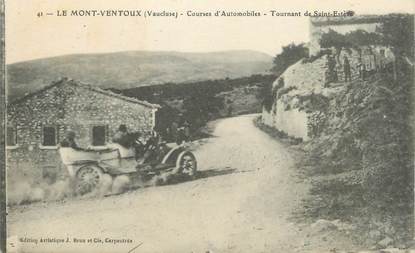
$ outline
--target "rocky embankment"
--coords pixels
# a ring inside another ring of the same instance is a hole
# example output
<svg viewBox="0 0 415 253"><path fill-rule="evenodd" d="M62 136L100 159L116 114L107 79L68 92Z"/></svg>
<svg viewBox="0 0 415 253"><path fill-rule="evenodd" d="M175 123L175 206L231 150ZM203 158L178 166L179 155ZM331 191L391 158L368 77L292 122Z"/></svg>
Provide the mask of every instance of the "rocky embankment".
<svg viewBox="0 0 415 253"><path fill-rule="evenodd" d="M314 129L312 140L303 146L308 153L305 164L305 172L315 177L313 183L312 192L315 198L308 201L306 205L307 213L313 217L325 217L331 219L338 219L348 220L357 225L358 237L368 244L380 247L395 246L403 246L405 241L410 237L412 213L412 169L413 163L412 126L413 122L410 118L412 105L410 97L412 85L410 80L403 75L395 80L388 74L375 74L365 81L357 80L348 83L317 112L320 117L308 122Z"/></svg>
<svg viewBox="0 0 415 253"><path fill-rule="evenodd" d="M350 82L325 83L323 77L321 86L299 81L294 82L291 77L299 67L293 66L274 83L275 99L273 107L270 112L263 113L264 123L277 127L282 126L282 132L307 141L298 147L304 151L304 157L299 164L304 176L310 180L312 184L310 197L305 200L303 214L310 219L321 223L339 220L353 225L352 237L371 248L400 247L407 247L407 241L410 237L413 199L412 190L413 149L412 140L413 118L411 121L411 95L412 83L409 73L399 72L396 80L391 73L376 73L363 80L357 78ZM288 128L288 123L301 125L301 131L294 127ZM318 60L309 66L324 67ZM292 121L283 122L284 115ZM300 69L308 67L299 62ZM317 83L316 75L310 77Z"/></svg>

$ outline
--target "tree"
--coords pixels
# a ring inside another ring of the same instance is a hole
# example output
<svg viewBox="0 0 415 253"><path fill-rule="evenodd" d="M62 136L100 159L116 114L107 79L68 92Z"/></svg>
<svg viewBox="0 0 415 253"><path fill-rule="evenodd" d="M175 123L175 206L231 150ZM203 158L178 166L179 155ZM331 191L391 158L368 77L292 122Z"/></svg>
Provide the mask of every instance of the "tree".
<svg viewBox="0 0 415 253"><path fill-rule="evenodd" d="M214 116L219 113L220 110L224 108L224 103L223 98L216 96L216 92L208 87L204 86L199 89L190 90L191 95L187 97L183 100L183 104L184 116L190 123L194 128L198 128L202 126Z"/></svg>
<svg viewBox="0 0 415 253"><path fill-rule="evenodd" d="M323 33L320 39L320 47L325 48L335 47L338 51L343 48L353 48L351 47L357 48L361 46L374 45L383 45L383 36L378 33L369 32L362 30L357 30L349 32L343 35L331 29L327 33Z"/></svg>
<svg viewBox="0 0 415 253"><path fill-rule="evenodd" d="M295 63L303 58L308 57L308 48L305 47L303 43L297 45L293 43L288 44L290 45L284 46L282 47L282 51L279 55L278 53L273 60L273 66L271 70L278 75L282 74L289 66Z"/></svg>
<svg viewBox="0 0 415 253"><path fill-rule="evenodd" d="M372 45L379 45L383 44L383 37L381 34L372 32L370 33L364 30L358 30L352 31L345 34L345 40L347 45L354 47Z"/></svg>
<svg viewBox="0 0 415 253"><path fill-rule="evenodd" d="M330 30L326 33L323 33L320 39L319 43L322 48L327 48L334 47L337 49L345 48L350 46L350 45L346 40L345 35L339 33L331 29L328 29Z"/></svg>
<svg viewBox="0 0 415 253"><path fill-rule="evenodd" d="M379 31L383 36L384 44L389 45L393 47L395 52L399 55L405 54L408 56L414 56L414 15L410 14L394 14L386 17L382 23Z"/></svg>
<svg viewBox="0 0 415 253"><path fill-rule="evenodd" d="M396 55L414 56L414 15L408 14L392 14L383 17L379 29L375 32L369 32L362 30L357 30L349 32L343 35L331 29L327 33L323 33L319 42L322 48L327 48L334 47L338 49L372 45L379 45L392 46Z"/></svg>
<svg viewBox="0 0 415 253"><path fill-rule="evenodd" d="M264 106L265 110L269 112L272 108L272 104L274 103L274 99L272 89L272 83L268 83L262 87L258 96L260 98L262 98L262 105Z"/></svg>

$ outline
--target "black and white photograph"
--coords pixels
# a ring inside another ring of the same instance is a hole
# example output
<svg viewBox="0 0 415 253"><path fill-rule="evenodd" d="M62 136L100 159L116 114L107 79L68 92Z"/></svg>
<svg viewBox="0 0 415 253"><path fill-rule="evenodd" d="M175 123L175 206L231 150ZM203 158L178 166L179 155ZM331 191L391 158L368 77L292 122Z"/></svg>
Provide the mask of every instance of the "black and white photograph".
<svg viewBox="0 0 415 253"><path fill-rule="evenodd" d="M408 0L286 1L265 0L255 1L197 1L183 0L137 1L3 0L2 4L2 115L3 119L1 193L2 223L0 252L31 253L85 252L90 253L245 253L381 253L415 252L414 220L414 61L414 28L415 2Z"/></svg>

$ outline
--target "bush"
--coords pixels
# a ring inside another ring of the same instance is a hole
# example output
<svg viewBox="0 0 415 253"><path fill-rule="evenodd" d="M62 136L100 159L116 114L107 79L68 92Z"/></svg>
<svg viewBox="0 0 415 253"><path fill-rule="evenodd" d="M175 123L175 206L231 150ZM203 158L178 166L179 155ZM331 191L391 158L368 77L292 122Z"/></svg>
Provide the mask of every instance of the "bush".
<svg viewBox="0 0 415 253"><path fill-rule="evenodd" d="M331 29L326 33L322 34L319 43L322 48L329 48L334 47L338 50L342 48L358 48L362 46L374 45L383 44L383 38L380 34L376 33L370 33L363 30L357 30L349 32L344 35L337 32Z"/></svg>
<svg viewBox="0 0 415 253"><path fill-rule="evenodd" d="M414 50L413 42L414 34L414 14L392 14L383 17L379 30L375 32L367 32L363 30L357 30L349 32L344 35L337 32L331 29L326 33L322 34L319 43L322 48L327 48L334 47L338 49L345 48L359 48L360 46L379 45L391 46L397 55L414 56Z"/></svg>
<svg viewBox="0 0 415 253"><path fill-rule="evenodd" d="M314 56L304 58L302 61L302 63L311 63L325 55L330 54L331 52L331 50L327 49L322 49L324 50L320 50L317 55L312 55Z"/></svg>
<svg viewBox="0 0 415 253"><path fill-rule="evenodd" d="M273 66L271 70L272 71L277 75L281 75L288 67L297 62L303 58L308 57L308 49L303 43L297 45L293 43L290 44L282 47L282 51L281 53L276 55L273 61Z"/></svg>
<svg viewBox="0 0 415 253"><path fill-rule="evenodd" d="M277 95L277 99L281 98L284 95L288 93L293 90L295 90L298 88L295 86L292 86L288 87L284 87L278 90Z"/></svg>
<svg viewBox="0 0 415 253"><path fill-rule="evenodd" d="M272 108L272 106L274 102L274 100L272 88L272 83L268 83L262 90L262 95L261 93L262 101L263 101L262 104L265 110L269 112Z"/></svg>
<svg viewBox="0 0 415 253"><path fill-rule="evenodd" d="M303 141L302 138L292 137L288 136L287 132L281 131L273 127L263 124L261 120L261 116L260 116L254 119L254 125L258 128L266 133L272 137L275 138L282 140L287 140L289 144L295 145L299 144Z"/></svg>

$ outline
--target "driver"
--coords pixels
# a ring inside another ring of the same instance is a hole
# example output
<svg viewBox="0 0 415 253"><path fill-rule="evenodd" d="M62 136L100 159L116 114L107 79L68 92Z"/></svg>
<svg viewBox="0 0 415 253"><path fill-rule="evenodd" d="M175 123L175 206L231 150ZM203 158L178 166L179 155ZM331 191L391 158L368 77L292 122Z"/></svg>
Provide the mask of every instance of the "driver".
<svg viewBox="0 0 415 253"><path fill-rule="evenodd" d="M153 154L154 155L157 148L160 143L160 137L158 133L154 130L153 130L150 135L149 139L146 142L144 146L145 153L144 153L142 161L139 163L141 164L145 163L149 157L150 158Z"/></svg>

